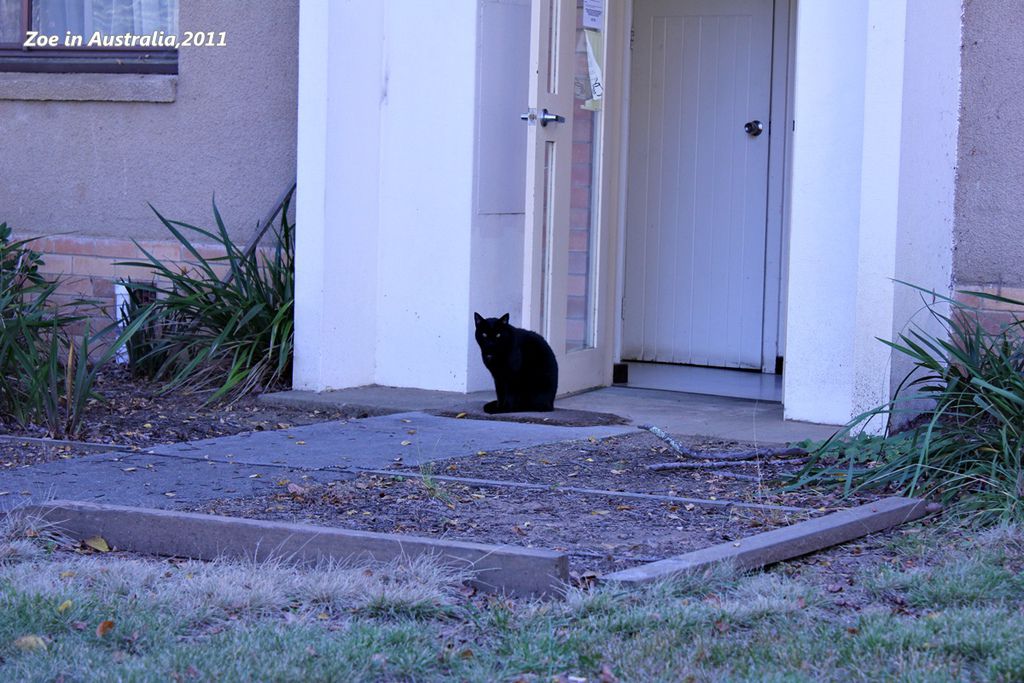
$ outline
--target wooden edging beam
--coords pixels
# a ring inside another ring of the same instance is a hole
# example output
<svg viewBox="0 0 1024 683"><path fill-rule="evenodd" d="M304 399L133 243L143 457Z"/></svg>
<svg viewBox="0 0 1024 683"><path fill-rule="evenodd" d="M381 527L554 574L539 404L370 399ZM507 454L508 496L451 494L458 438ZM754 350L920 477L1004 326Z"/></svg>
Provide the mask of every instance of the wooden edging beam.
<svg viewBox="0 0 1024 683"><path fill-rule="evenodd" d="M383 562L429 554L448 565L473 570L475 578L472 583L482 590L524 597L554 596L561 592L569 579L567 554L547 550L466 542L204 514L73 501L54 501L48 504L18 509L18 513L40 517L78 541L100 535L112 548L141 553L212 560L226 557L262 560L275 559L308 564L325 560L346 561L370 560Z"/></svg>
<svg viewBox="0 0 1024 683"><path fill-rule="evenodd" d="M602 578L604 582L626 585L644 584L687 573L704 570L720 564L729 564L739 570L755 569L777 562L790 559L914 520L941 509L936 505L919 499L890 497L868 504L815 518L770 531L609 574Z"/></svg>

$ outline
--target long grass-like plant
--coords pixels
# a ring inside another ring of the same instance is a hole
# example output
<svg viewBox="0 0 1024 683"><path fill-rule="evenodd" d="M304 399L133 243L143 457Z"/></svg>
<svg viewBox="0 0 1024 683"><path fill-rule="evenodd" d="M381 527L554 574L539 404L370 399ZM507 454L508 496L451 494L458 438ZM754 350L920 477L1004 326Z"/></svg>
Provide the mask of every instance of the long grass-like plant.
<svg viewBox="0 0 1024 683"><path fill-rule="evenodd" d="M94 389L97 376L124 344L146 321L148 313L122 330L113 321L95 334L91 333L88 314L97 304L86 300L73 302L70 307L57 302L55 295L61 283L60 278L47 278L39 272L44 263L41 255L30 248L28 240L11 240L12 231L4 222L0 227L0 415L24 429L42 428L52 437L73 438L79 433L85 409L90 399L99 398ZM74 325L84 324L84 331L74 334Z"/></svg>
<svg viewBox="0 0 1024 683"><path fill-rule="evenodd" d="M882 341L914 363L914 369L898 388L892 401L858 416L816 451L797 479L796 486L842 483L846 492L865 489L881 489L934 497L980 524L1024 519L1024 320L1018 318L996 331L985 330L979 308L914 286L940 302L929 306L930 312L940 323L946 335L934 335L917 328L899 336L897 341ZM881 437L852 436L873 418L906 418L910 414L917 415L908 429ZM963 293L1024 311L1024 302L982 292Z"/></svg>
<svg viewBox="0 0 1024 683"><path fill-rule="evenodd" d="M214 230L164 218L154 207L155 215L189 255L185 264L163 261L139 245L147 260L127 262L123 265L149 268L155 279L152 284L132 283L135 289L153 293L157 333L145 340L150 350L136 359L141 366L156 359L154 377L167 382L167 389L213 390L208 401L233 399L249 392L282 385L291 379L293 344L294 268L294 226L288 216L292 192L286 194L276 212L280 220L271 232L272 249L241 249L231 238L214 200L213 204ZM204 257L198 244L214 245L223 255Z"/></svg>

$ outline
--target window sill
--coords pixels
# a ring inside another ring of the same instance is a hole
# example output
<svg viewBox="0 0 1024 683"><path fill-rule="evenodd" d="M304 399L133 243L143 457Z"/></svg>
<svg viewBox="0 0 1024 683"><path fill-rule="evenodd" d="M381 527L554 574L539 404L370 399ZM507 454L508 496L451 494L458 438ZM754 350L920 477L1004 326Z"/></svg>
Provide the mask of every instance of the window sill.
<svg viewBox="0 0 1024 683"><path fill-rule="evenodd" d="M177 75L77 73L35 73L9 72L0 74L0 100L37 101L147 102L170 103L176 100Z"/></svg>

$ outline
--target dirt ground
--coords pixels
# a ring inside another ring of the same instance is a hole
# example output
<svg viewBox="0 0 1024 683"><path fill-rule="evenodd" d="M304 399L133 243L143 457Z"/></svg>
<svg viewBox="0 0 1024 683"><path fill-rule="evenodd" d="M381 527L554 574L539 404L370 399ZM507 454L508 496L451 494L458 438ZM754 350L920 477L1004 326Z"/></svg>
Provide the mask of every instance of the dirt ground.
<svg viewBox="0 0 1024 683"><path fill-rule="evenodd" d="M423 535L469 541L539 547L567 552L576 575L599 575L787 525L867 500L846 500L813 492L782 492L775 487L727 478L718 470L682 470L659 472L647 470L645 465L675 460L669 450L651 434L638 433L596 441L548 445L521 450L486 453L440 462L426 468L392 467L393 474L362 473L355 479L315 485L281 479L279 493L252 498L215 500L197 509L208 513L308 523L380 532ZM677 500L654 500L615 496L616 490L676 497L803 508L797 512L731 506L726 509ZM610 493L598 494L451 481L444 477L482 479L560 487L596 489ZM717 440L690 440L689 445L708 451L738 450L744 445ZM750 476L779 471L767 462L762 465L729 469Z"/></svg>
<svg viewBox="0 0 1024 683"><path fill-rule="evenodd" d="M776 476L795 470L795 465L774 466L769 458L752 467L651 472L645 466L680 459L661 441L646 431L613 438L541 446L527 449L476 454L419 468L391 464L388 474L364 474L323 485L281 479L278 493L254 498L211 500L194 509L218 514L302 522L382 532L436 536L487 543L503 543L567 551L575 577L599 575L757 533L869 500L868 496L844 500L833 491L782 491ZM282 429L321 421L364 417L354 412L292 409L267 406L249 397L229 406L203 406L203 397L178 393L160 395L160 387L116 371L101 378L98 388L107 400L90 404L79 440L140 450L155 444L210 438L256 430ZM855 593L844 584L862 562L889 561L885 534L867 540L786 565L787 570L827 576L843 596ZM99 452L103 448L0 439L0 469ZM803 508L797 511L710 507L685 501L644 499L553 490L555 486ZM700 437L681 439L690 446L707 453L748 449L752 445ZM447 481L445 477L495 480L546 487L537 489ZM45 434L1 425L0 435L41 438ZM748 479L730 478L729 472ZM748 480L760 476L764 483Z"/></svg>

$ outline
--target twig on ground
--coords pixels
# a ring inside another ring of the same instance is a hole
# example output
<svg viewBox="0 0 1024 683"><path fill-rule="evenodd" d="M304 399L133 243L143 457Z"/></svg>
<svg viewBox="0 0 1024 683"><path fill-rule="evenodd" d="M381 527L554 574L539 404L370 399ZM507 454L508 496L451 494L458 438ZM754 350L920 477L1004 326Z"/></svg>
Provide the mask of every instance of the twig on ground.
<svg viewBox="0 0 1024 683"><path fill-rule="evenodd" d="M700 460L747 460L758 457L803 456L809 455L807 451L798 447L789 447L778 449L758 449L720 453L703 453L690 448L681 443L656 426L642 423L639 428L648 431L666 443L677 453L685 457Z"/></svg>
<svg viewBox="0 0 1024 683"><path fill-rule="evenodd" d="M743 481L761 482L777 480L781 479L785 476L791 476L793 472L780 472L773 475L750 475L728 472L715 472L714 476L719 477Z"/></svg>
<svg viewBox="0 0 1024 683"><path fill-rule="evenodd" d="M792 512L808 512L807 508L716 499L705 499L611 490L499 480L482 479L442 475L433 475L433 479L486 487L505 487L532 490L565 492L608 497L615 497L683 503L692 503L696 505L719 508L727 508L731 507L761 510L774 510ZM356 471L368 474L391 477L423 477L420 473L407 470L383 470L358 468Z"/></svg>
<svg viewBox="0 0 1024 683"><path fill-rule="evenodd" d="M684 469L711 469L757 465L770 466L786 464L802 464L806 460L802 458L794 459L779 459L768 462L757 460L727 460L719 462L712 461L708 462L678 462L658 463L647 465L646 469L650 471L658 471Z"/></svg>

